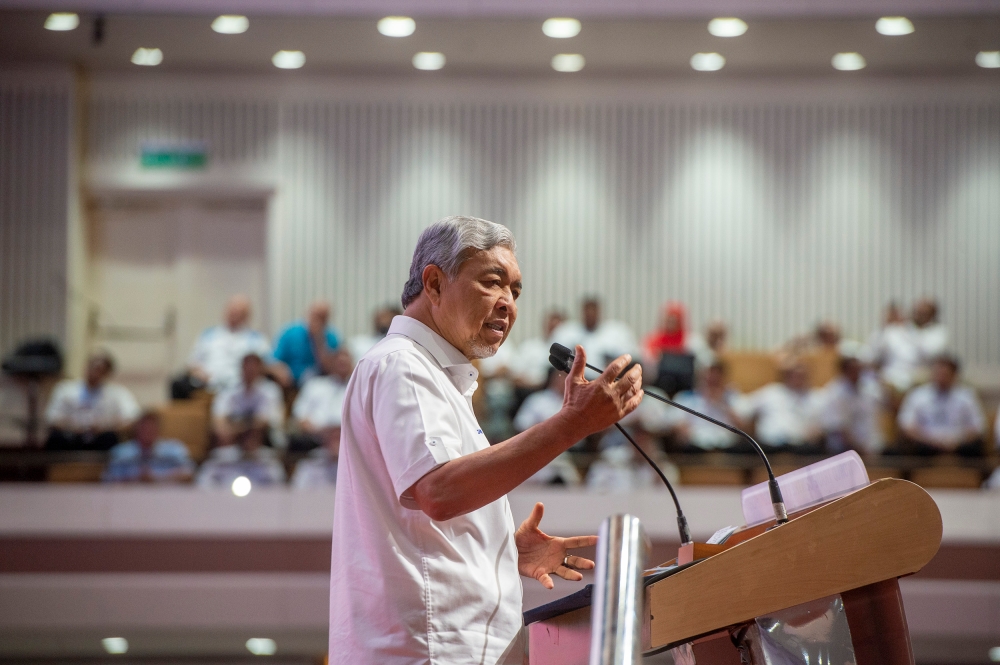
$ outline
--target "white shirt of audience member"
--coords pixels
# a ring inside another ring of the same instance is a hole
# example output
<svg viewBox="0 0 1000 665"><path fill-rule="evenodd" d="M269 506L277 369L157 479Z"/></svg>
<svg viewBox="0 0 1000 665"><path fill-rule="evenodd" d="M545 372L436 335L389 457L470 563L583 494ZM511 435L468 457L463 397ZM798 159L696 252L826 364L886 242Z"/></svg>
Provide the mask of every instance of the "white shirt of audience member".
<svg viewBox="0 0 1000 665"><path fill-rule="evenodd" d="M511 371L515 378L524 384L530 386L539 386L544 384L551 366L548 359L550 354L551 340L534 337L523 341L517 348L513 362L511 366Z"/></svg>
<svg viewBox="0 0 1000 665"><path fill-rule="evenodd" d="M946 393L942 393L931 382L913 389L903 400L898 417L900 427L917 431L921 436L933 441L960 443L971 431L981 434L985 431L985 420L974 392L966 386L956 385Z"/></svg>
<svg viewBox="0 0 1000 665"><path fill-rule="evenodd" d="M688 427L688 440L693 445L706 450L714 450L732 446L740 440L739 436L718 426L678 409L671 409L671 422L674 427L683 423ZM726 409L721 405L708 399L698 391L683 391L676 396L675 401L680 404L727 424L735 426ZM736 391L726 390L723 397L724 403L732 412L737 412L741 407L742 398Z"/></svg>
<svg viewBox="0 0 1000 665"><path fill-rule="evenodd" d="M237 385L240 381L240 371L242 359L247 355L252 353L260 356L270 363L272 349L268 337L247 327L233 330L222 324L205 330L196 341L189 360L189 365L202 368L209 375L209 388L215 392Z"/></svg>
<svg viewBox="0 0 1000 665"><path fill-rule="evenodd" d="M522 595L514 540L515 524L506 496L483 507L444 522L436 522L422 512L407 491L423 476L450 460L490 447L474 414L471 401L479 373L461 352L413 317L396 316L387 337L358 361L345 396L333 531L330 637L331 663L381 662L496 663L520 634ZM445 552L447 556L430 556L426 553ZM376 530L358 525L381 525Z"/></svg>
<svg viewBox="0 0 1000 665"><path fill-rule="evenodd" d="M874 332L870 343L872 356L881 366L881 378L901 392L909 389L913 384L922 366L921 352L911 323L895 323L885 325L881 330Z"/></svg>
<svg viewBox="0 0 1000 665"><path fill-rule="evenodd" d="M308 421L314 428L321 429L339 427L341 423L343 404L347 385L337 379L330 376L323 375L310 378L304 384L293 405L292 414L296 421Z"/></svg>
<svg viewBox="0 0 1000 665"><path fill-rule="evenodd" d="M285 440L283 428L284 420L284 402L280 386L269 380L260 377L248 390L242 383L222 391L214 399L212 405L212 418L224 418L232 420L259 420L269 423L271 442L278 446L284 446Z"/></svg>
<svg viewBox="0 0 1000 665"><path fill-rule="evenodd" d="M46 419L49 424L64 423L74 430L94 429L100 432L115 429L137 418L140 413L140 408L131 392L123 386L108 381L96 390L90 390L84 380L64 380L59 383L54 390L46 410Z"/></svg>
<svg viewBox="0 0 1000 665"><path fill-rule="evenodd" d="M611 320L605 320L600 322L593 331L588 331L580 321L566 321L553 331L553 341L572 349L577 345L583 346L589 363L598 367L602 367L619 356L629 352L636 359L640 358L636 338L632 330L624 323Z"/></svg>
<svg viewBox="0 0 1000 665"><path fill-rule="evenodd" d="M554 390L546 388L529 395L524 401L514 417L513 424L516 431L522 432L544 421L553 416L562 408L563 396ZM582 480L569 452L564 452L529 478L527 482L535 484L550 484L559 481L568 486L575 486L580 484Z"/></svg>
<svg viewBox="0 0 1000 665"><path fill-rule="evenodd" d="M195 479L196 486L203 489L229 489L234 481L241 476L248 478L253 487L265 487L283 484L287 478L284 467L270 448L259 448L247 457L239 445L226 445L214 449L209 457L201 466Z"/></svg>
<svg viewBox="0 0 1000 665"><path fill-rule="evenodd" d="M330 488L336 486L336 478L338 471L338 458L332 457L324 447L311 451L309 457L302 459L297 463L291 479L291 484L294 489L301 490L316 490Z"/></svg>
<svg viewBox="0 0 1000 665"><path fill-rule="evenodd" d="M879 421L879 415L884 397L882 387L872 374L866 373L861 376L856 387L843 376L836 377L825 386L815 391L815 403L820 425L826 433L847 432L851 439L867 453L878 453L884 448Z"/></svg>
<svg viewBox="0 0 1000 665"><path fill-rule="evenodd" d="M911 326L921 358L921 363L928 364L936 357L947 351L949 338L947 328L941 322L933 322L923 327Z"/></svg>
<svg viewBox="0 0 1000 665"><path fill-rule="evenodd" d="M586 486L588 490L600 493L623 493L647 490L666 490L665 485L656 473L634 450L628 442L603 447L600 458L591 465L586 478ZM680 479L676 468L666 460L658 460L654 459L671 482L675 483Z"/></svg>
<svg viewBox="0 0 1000 665"><path fill-rule="evenodd" d="M781 383L772 383L761 388L745 397L738 405L741 416L749 420L756 417L756 432L760 441L772 445L795 444L805 442L818 431L819 425L815 399L811 391L796 391Z"/></svg>

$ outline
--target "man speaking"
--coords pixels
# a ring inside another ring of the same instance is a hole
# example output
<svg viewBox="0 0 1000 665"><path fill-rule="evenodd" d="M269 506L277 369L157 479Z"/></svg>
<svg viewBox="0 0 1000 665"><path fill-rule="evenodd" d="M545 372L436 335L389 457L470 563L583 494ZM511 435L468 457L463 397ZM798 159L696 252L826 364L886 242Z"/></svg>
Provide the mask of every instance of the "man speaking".
<svg viewBox="0 0 1000 665"><path fill-rule="evenodd" d="M577 569L593 568L593 562L567 553L569 549L593 545L597 537L555 538L540 532L541 503L516 531L506 494L580 439L609 426L635 409L641 400L641 371L637 366L618 379L631 358L620 356L594 382L584 379L585 353L578 346L561 411L554 417L502 443L490 446L471 409L478 373L470 361L494 355L517 319L517 301L522 288L513 235L505 226L474 218L449 217L427 228L418 240L402 296L403 315L395 317L386 337L360 359L345 394L333 532L329 663L357 665L521 663L523 659L520 573L552 589L551 573L572 581L583 579Z"/></svg>

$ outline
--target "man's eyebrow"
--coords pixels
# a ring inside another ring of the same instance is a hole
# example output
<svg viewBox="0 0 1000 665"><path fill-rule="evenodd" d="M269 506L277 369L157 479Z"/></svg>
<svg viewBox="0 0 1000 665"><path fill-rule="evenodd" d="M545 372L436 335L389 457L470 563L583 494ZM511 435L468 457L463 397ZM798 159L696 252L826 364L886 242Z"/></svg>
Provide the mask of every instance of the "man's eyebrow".
<svg viewBox="0 0 1000 665"><path fill-rule="evenodd" d="M509 275L508 271L502 266L497 265L493 266L490 266L485 269L485 274L496 274L502 279L507 279ZM518 280L512 283L512 288L522 289L522 282Z"/></svg>

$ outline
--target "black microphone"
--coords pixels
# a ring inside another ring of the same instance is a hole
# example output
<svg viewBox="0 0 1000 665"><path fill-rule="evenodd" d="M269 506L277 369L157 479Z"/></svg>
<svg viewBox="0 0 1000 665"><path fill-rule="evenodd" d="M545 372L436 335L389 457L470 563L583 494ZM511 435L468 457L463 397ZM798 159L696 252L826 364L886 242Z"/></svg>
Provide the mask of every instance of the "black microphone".
<svg viewBox="0 0 1000 665"><path fill-rule="evenodd" d="M667 488L675 505L679 532L682 546L692 542L689 526L686 517L683 512L676 494L671 484L659 467L646 453L618 422L614 425L639 453L658 475ZM569 352L569 356L564 356L562 352L556 353L556 346L561 350L570 351L566 348L555 343L550 350L549 362L556 369L568 373L571 368L573 354Z"/></svg>
<svg viewBox="0 0 1000 665"><path fill-rule="evenodd" d="M657 400L675 407L736 434L751 444L753 448L763 462L768 476L768 487L777 526L788 522L788 516L780 488L773 473L772 468L762 447L747 433L737 428L703 414L671 400L642 389L646 395ZM555 343L550 348L550 361L557 369L568 368L562 371L568 372L575 358L574 352L561 344ZM588 363L585 367L603 374L603 370Z"/></svg>

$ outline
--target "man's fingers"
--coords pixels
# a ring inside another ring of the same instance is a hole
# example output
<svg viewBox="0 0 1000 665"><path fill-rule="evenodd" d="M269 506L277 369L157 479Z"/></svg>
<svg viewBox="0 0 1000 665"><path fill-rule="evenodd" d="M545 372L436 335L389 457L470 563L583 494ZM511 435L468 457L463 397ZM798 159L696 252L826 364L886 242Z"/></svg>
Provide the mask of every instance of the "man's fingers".
<svg viewBox="0 0 1000 665"><path fill-rule="evenodd" d="M586 355L581 345L577 345L575 348L575 356L574 361L567 378L568 381L585 381L586 359Z"/></svg>
<svg viewBox="0 0 1000 665"><path fill-rule="evenodd" d="M554 588L554 583L551 578L547 573L542 573L537 579L545 588L550 590Z"/></svg>
<svg viewBox="0 0 1000 665"><path fill-rule="evenodd" d="M543 516L544 511L544 507L541 502L537 502L534 506L528 517L524 522L524 526L529 529L537 529Z"/></svg>
<svg viewBox="0 0 1000 665"><path fill-rule="evenodd" d="M631 413L637 408L643 399L644 393L640 391L625 402L622 409L622 417Z"/></svg>
<svg viewBox="0 0 1000 665"><path fill-rule="evenodd" d="M564 566L560 566L553 572L564 579L571 581L581 581L583 578L582 574L575 570L569 569Z"/></svg>
<svg viewBox="0 0 1000 665"><path fill-rule="evenodd" d="M590 535L586 536L581 536L565 538L563 541L564 548L569 549L573 549L592 546L596 545L598 541L598 536L594 535Z"/></svg>
<svg viewBox="0 0 1000 665"><path fill-rule="evenodd" d="M567 567L578 570L589 570L595 568L595 563L591 560L577 556L569 556L567 559Z"/></svg>
<svg viewBox="0 0 1000 665"><path fill-rule="evenodd" d="M610 383L615 382L621 372L631 361L631 354L624 354L616 359L611 363L607 367L601 376L601 380Z"/></svg>

